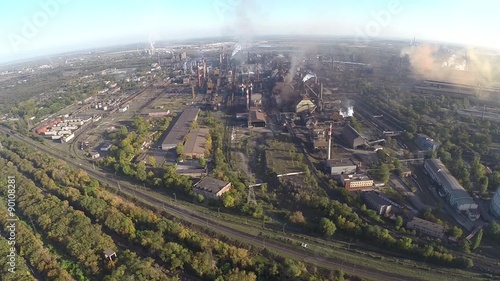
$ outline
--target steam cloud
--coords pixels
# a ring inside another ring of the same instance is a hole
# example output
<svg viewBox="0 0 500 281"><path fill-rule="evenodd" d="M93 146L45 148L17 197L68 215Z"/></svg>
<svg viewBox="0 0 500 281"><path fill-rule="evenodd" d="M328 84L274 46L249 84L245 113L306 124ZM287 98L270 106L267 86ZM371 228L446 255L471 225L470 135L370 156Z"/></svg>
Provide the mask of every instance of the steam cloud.
<svg viewBox="0 0 500 281"><path fill-rule="evenodd" d="M340 115L345 118L348 117L352 117L354 114L354 110L353 106L349 106L346 110L341 109L339 112Z"/></svg>

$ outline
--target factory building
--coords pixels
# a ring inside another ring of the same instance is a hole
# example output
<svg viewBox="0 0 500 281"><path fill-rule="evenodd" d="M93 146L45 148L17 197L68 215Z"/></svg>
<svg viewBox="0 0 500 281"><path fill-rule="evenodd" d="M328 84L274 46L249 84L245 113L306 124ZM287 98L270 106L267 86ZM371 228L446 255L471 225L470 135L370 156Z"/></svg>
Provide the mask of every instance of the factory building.
<svg viewBox="0 0 500 281"><path fill-rule="evenodd" d="M341 182L345 189L349 191L364 191L373 190L374 188L374 181L367 176L365 175L354 174L350 174L348 175L345 174L341 175Z"/></svg>
<svg viewBox="0 0 500 281"><path fill-rule="evenodd" d="M348 125L347 125L343 128L342 133L342 135L344 139L347 143L349 147L354 149L359 148L365 146L366 142L366 141L352 126Z"/></svg>
<svg viewBox="0 0 500 281"><path fill-rule="evenodd" d="M209 134L209 129L205 128L195 129L190 131L187 135L187 139L184 144L183 155L189 159L197 159L203 157L205 152L205 147L207 135Z"/></svg>
<svg viewBox="0 0 500 281"><path fill-rule="evenodd" d="M415 138L415 142L419 149L429 151L436 151L439 147L439 143L431 138L423 134L417 134L417 136Z"/></svg>
<svg viewBox="0 0 500 281"><path fill-rule="evenodd" d="M438 159L427 159L424 163L424 168L426 172L432 179L432 180L438 184L440 192L452 207L457 211L465 214L473 221L478 219L480 215L478 210L478 206L473 199L461 185L456 178L453 177L443 163Z"/></svg>
<svg viewBox="0 0 500 281"><path fill-rule="evenodd" d="M192 122L197 120L198 115L201 109L198 108L187 108L182 112L170 126L160 147L161 149L166 150L172 149L176 148L178 144L184 142L184 137L189 133Z"/></svg>
<svg viewBox="0 0 500 281"><path fill-rule="evenodd" d="M255 109L251 109L248 116L249 116L248 121L248 127L265 127L266 125L266 121L265 114L260 110L253 108Z"/></svg>
<svg viewBox="0 0 500 281"><path fill-rule="evenodd" d="M418 232L431 236L439 238L442 238L445 232L445 227L442 225L438 224L416 217L413 218L413 219L406 224L407 229L415 230Z"/></svg>
<svg viewBox="0 0 500 281"><path fill-rule="evenodd" d="M376 211L378 215L387 216L388 216L392 213L393 209L393 205L389 202L389 200L384 197L380 194L374 191L370 191L369 192L365 192L362 196L365 201L370 208Z"/></svg>
<svg viewBox="0 0 500 281"><path fill-rule="evenodd" d="M231 183L209 177L205 177L193 186L193 191L204 196L204 197L212 199L216 199L220 198L223 194L231 189Z"/></svg>
<svg viewBox="0 0 500 281"><path fill-rule="evenodd" d="M498 218L499 220L500 218L500 188L498 188L492 199L490 209L492 214Z"/></svg>
<svg viewBox="0 0 500 281"><path fill-rule="evenodd" d="M330 175L335 176L352 174L356 173L357 169L357 163L355 163L352 159L347 156L344 158L340 158L337 156L333 159L326 160L326 168Z"/></svg>

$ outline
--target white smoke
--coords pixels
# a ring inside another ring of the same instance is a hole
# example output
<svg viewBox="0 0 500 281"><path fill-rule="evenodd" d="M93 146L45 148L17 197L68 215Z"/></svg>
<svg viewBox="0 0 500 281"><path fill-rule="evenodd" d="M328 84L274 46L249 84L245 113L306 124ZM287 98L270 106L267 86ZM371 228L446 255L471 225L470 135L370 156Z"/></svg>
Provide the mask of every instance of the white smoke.
<svg viewBox="0 0 500 281"><path fill-rule="evenodd" d="M303 77L302 82L305 82L311 78L317 77L316 76L315 74L311 74L309 73L307 74Z"/></svg>
<svg viewBox="0 0 500 281"><path fill-rule="evenodd" d="M235 48L232 53L231 57L233 57L239 52L242 50L243 50L242 44L241 46L239 43L236 43Z"/></svg>
<svg viewBox="0 0 500 281"><path fill-rule="evenodd" d="M348 117L352 117L354 114L354 110L353 106L349 106L345 112L342 108L339 112L340 115L345 118Z"/></svg>

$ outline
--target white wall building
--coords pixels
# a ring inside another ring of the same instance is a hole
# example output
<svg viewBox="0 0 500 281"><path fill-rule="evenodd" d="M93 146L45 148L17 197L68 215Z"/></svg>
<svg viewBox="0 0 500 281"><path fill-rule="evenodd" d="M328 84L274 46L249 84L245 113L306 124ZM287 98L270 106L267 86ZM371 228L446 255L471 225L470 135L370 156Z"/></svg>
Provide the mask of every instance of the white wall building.
<svg viewBox="0 0 500 281"><path fill-rule="evenodd" d="M427 159L424 163L424 168L428 175L439 185L441 192L445 193L445 197L448 202L456 211L464 213L473 221L479 218L480 215L478 210L478 206L469 194L461 185L456 178L453 177L443 163L438 159Z"/></svg>

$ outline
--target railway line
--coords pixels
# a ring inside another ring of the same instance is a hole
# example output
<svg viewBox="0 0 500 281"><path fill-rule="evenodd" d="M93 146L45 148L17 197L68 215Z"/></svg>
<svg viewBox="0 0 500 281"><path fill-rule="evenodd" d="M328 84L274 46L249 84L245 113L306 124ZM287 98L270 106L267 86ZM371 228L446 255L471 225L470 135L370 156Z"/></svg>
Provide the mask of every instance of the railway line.
<svg viewBox="0 0 500 281"><path fill-rule="evenodd" d="M421 279L412 278L395 273L389 273L376 269L361 266L362 265L345 262L330 256L325 256L312 253L308 250L290 245L286 245L270 240L263 240L264 238L250 234L246 232L235 229L220 223L216 219L183 206L159 199L154 193L139 189L124 178L120 176L116 176L115 180L121 193L132 195L148 205L164 211L171 216L203 227L207 227L223 235L235 237L238 240L253 246L260 248L264 248L272 252L279 253L283 253L298 260L303 260L314 263L316 265L327 269L336 268L341 268L346 272L360 276L380 280L419 280ZM98 170L94 170L90 167L74 163L70 157L53 151L44 146L19 135L10 133L7 128L0 127L0 131L11 136L17 140L35 147L39 151L45 153L51 157L65 161L72 167L84 170L91 176L99 180L101 183L108 182L108 173ZM307 160L310 165L314 167L311 162ZM310 257L315 257L312 261Z"/></svg>

